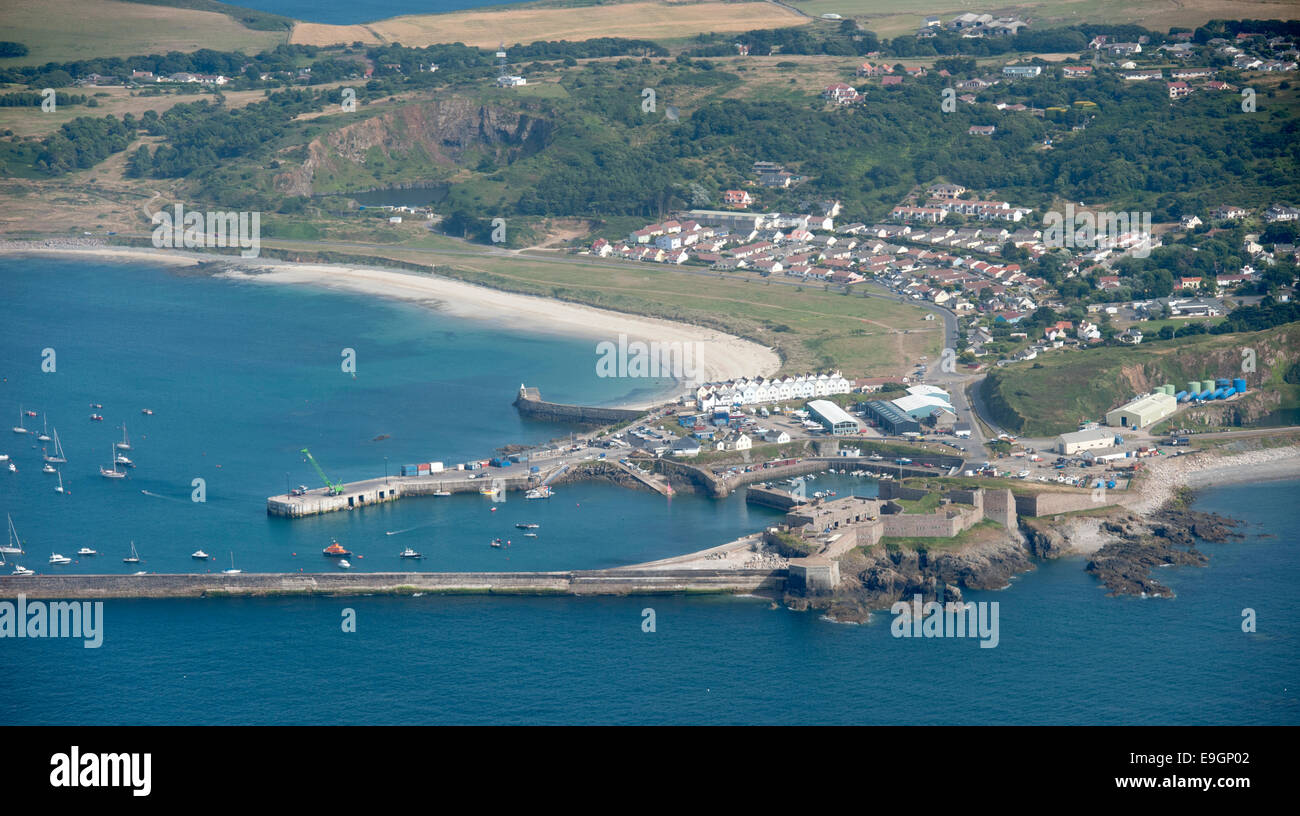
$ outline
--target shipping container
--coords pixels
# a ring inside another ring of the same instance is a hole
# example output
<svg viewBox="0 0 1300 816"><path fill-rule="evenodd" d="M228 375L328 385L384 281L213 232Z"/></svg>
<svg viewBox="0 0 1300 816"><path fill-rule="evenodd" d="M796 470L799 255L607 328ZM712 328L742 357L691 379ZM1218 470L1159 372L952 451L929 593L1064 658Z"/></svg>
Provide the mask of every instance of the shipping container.
<svg viewBox="0 0 1300 816"><path fill-rule="evenodd" d="M444 471L444 463L440 461L430 463L430 468L431 472L436 473Z"/></svg>

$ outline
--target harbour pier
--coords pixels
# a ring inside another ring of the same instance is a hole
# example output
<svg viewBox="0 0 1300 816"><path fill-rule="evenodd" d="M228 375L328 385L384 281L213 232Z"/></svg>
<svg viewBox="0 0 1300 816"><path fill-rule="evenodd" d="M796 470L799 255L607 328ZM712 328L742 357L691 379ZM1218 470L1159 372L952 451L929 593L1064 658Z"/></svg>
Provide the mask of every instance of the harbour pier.
<svg viewBox="0 0 1300 816"><path fill-rule="evenodd" d="M267 515L295 518L353 509L396 500L405 496L431 496L443 493L467 493L485 490L526 490L536 487L556 469L552 468L546 472L508 474L498 471L482 471L473 479L468 471L448 471L422 476L393 476L376 478L341 484L342 490L336 493L327 488L314 488L298 494L283 494L267 497Z"/></svg>

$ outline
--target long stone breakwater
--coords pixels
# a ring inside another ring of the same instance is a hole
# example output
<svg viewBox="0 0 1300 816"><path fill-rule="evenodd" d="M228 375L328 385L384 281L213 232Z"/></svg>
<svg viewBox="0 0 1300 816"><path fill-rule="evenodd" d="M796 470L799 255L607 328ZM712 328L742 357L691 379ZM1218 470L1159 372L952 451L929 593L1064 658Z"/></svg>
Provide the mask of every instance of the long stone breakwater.
<svg viewBox="0 0 1300 816"><path fill-rule="evenodd" d="M682 594L687 593L740 594L764 591L781 592L788 578L786 569L652 569L618 568L605 570L499 573L254 573L234 575L190 574L0 576L0 598L16 598L20 593L29 598L62 599L269 597L284 596L350 596L380 594L453 594L609 596Z"/></svg>

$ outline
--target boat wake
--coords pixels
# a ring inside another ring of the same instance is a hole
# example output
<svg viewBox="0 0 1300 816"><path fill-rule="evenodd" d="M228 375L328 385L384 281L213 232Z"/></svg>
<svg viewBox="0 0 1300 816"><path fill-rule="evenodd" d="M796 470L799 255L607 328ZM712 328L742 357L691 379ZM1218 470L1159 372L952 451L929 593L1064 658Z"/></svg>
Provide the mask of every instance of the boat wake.
<svg viewBox="0 0 1300 816"><path fill-rule="evenodd" d="M141 493L148 496L158 498L179 502L188 503L188 500L156 493L142 489Z"/></svg>
<svg viewBox="0 0 1300 816"><path fill-rule="evenodd" d="M408 528L392 531L388 531L384 534L391 536L401 534L415 530L431 526L438 522L431 522L419 525Z"/></svg>

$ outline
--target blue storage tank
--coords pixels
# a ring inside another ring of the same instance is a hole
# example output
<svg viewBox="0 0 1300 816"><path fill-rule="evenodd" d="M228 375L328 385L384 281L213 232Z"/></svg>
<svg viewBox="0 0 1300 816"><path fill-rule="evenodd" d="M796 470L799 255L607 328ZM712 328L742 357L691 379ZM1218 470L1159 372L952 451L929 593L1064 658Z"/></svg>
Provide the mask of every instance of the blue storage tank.
<svg viewBox="0 0 1300 816"><path fill-rule="evenodd" d="M1189 398L1188 392L1184 390L1179 390L1175 395L1176 400L1179 402L1186 402Z"/></svg>
<svg viewBox="0 0 1300 816"><path fill-rule="evenodd" d="M1203 400L1208 400L1212 398L1213 391L1207 390L1198 395L1198 399Z"/></svg>
<svg viewBox="0 0 1300 816"><path fill-rule="evenodd" d="M1216 379L1215 383L1217 387L1227 387L1231 385L1231 380L1224 378L1219 378L1221 379Z"/></svg>
<svg viewBox="0 0 1300 816"><path fill-rule="evenodd" d="M1216 400L1220 400L1224 399L1227 395L1225 389L1219 387L1214 393L1212 399Z"/></svg>
<svg viewBox="0 0 1300 816"><path fill-rule="evenodd" d="M1116 482L1113 480L1109 480L1107 483L1107 488L1112 488L1112 489L1116 487Z"/></svg>
<svg viewBox="0 0 1300 816"><path fill-rule="evenodd" d="M1235 389L1237 393L1245 393L1247 389L1246 380L1241 378L1233 380Z"/></svg>

